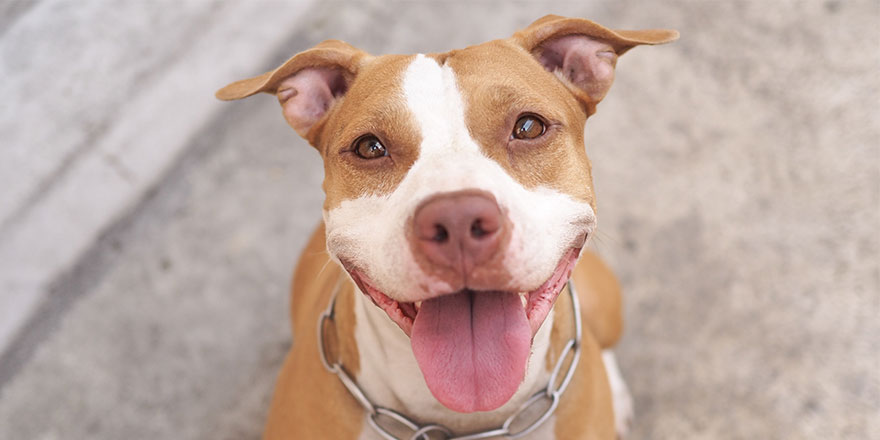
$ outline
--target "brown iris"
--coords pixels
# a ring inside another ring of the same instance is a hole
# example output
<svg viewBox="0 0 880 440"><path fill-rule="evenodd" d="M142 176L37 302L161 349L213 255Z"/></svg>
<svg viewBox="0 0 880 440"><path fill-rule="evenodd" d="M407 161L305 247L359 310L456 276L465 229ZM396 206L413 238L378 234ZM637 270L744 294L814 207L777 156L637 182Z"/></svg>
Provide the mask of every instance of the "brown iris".
<svg viewBox="0 0 880 440"><path fill-rule="evenodd" d="M540 119L533 115L522 115L516 122L513 130L512 137L516 139L528 140L537 138L543 134L545 130L544 124Z"/></svg>
<svg viewBox="0 0 880 440"><path fill-rule="evenodd" d="M389 155L384 145L380 142L378 138L372 135L366 135L355 141L354 150L358 156L364 159L376 159Z"/></svg>

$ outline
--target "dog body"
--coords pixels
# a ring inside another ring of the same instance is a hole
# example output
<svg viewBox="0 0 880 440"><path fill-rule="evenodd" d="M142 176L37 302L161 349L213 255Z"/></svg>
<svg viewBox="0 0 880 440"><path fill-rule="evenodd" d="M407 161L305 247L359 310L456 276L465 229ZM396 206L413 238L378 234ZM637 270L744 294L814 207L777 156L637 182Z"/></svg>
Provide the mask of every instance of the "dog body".
<svg viewBox="0 0 880 440"><path fill-rule="evenodd" d="M535 394L546 388L559 359L567 357L566 344L576 336L573 304L564 285L570 277L577 288L583 327L577 347L581 356L556 409L525 438L604 439L624 433L632 407L609 348L618 340L622 326L619 288L613 275L596 256L582 249L597 225L590 164L583 147L583 126L611 85L617 57L635 45L663 43L677 37L674 31L611 31L587 20L547 16L512 37L441 54L372 56L339 41L328 41L297 55L272 72L234 83L218 92L220 99L236 99L262 91L277 94L287 122L321 152L325 166L324 222L304 250L294 278L292 312L295 341L279 376L265 434L266 439L311 438L354 439L382 438L370 420L385 418L380 425L405 439L415 430L364 408L386 407L421 425L438 424L455 436L498 428ZM321 353L355 383L367 405L322 364ZM334 296L332 321L320 320Z"/></svg>

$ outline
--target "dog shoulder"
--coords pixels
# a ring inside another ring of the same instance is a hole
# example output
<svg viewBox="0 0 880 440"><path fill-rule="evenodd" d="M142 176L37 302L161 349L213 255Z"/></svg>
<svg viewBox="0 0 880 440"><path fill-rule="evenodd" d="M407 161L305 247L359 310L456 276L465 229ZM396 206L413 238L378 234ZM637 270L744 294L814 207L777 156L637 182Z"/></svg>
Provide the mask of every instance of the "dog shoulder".
<svg viewBox="0 0 880 440"><path fill-rule="evenodd" d="M601 348L608 348L614 346L622 334L623 324L621 287L616 277L608 266L594 253L585 249L572 275L573 280L578 291L583 310L584 317L588 327L595 337Z"/></svg>

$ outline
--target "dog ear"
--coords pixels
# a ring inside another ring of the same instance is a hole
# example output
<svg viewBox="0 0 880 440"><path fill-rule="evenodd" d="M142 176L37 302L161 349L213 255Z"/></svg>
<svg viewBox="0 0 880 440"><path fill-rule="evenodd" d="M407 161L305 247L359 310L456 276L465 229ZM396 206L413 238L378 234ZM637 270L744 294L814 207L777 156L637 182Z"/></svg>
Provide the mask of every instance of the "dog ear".
<svg viewBox="0 0 880 440"><path fill-rule="evenodd" d="M358 72L360 65L370 55L344 42L337 40L327 40L310 49L295 55L274 70L255 77L234 82L217 91L215 95L220 100L234 100L244 98L262 92L275 94L280 102L286 120L300 136L310 140L309 131L326 115L333 105L345 94Z"/></svg>
<svg viewBox="0 0 880 440"><path fill-rule="evenodd" d="M511 40L532 54L547 70L556 74L591 113L595 110L595 105L605 96L614 79L614 71L618 57L633 47L645 44L652 45L675 41L679 35L675 30L658 29L633 31L608 29L594 22L584 19L547 15L534 22L526 28L514 34Z"/></svg>

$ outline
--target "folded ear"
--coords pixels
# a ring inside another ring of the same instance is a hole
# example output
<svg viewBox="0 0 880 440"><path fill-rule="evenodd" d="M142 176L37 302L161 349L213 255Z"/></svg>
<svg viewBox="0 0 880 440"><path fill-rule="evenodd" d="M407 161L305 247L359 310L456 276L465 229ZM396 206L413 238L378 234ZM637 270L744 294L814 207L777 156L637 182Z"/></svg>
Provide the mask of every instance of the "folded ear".
<svg viewBox="0 0 880 440"><path fill-rule="evenodd" d="M679 35L677 31L661 29L630 31L608 29L594 22L584 19L547 15L536 21L524 29L514 34L511 40L531 53L547 70L556 74L576 96L592 112L599 101L605 96L613 81L617 57L635 46L646 44L652 45L675 41Z"/></svg>
<svg viewBox="0 0 880 440"><path fill-rule="evenodd" d="M259 76L234 82L217 91L215 95L220 100L232 100L244 98L262 92L271 93L276 95L282 107L285 119L301 136L308 139L309 132L327 113L338 100L345 94L358 72L360 65L370 55L344 42L337 40L328 40L294 56L275 69Z"/></svg>

